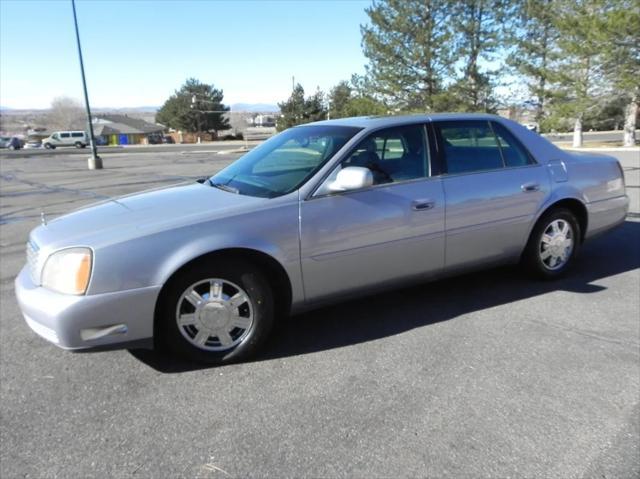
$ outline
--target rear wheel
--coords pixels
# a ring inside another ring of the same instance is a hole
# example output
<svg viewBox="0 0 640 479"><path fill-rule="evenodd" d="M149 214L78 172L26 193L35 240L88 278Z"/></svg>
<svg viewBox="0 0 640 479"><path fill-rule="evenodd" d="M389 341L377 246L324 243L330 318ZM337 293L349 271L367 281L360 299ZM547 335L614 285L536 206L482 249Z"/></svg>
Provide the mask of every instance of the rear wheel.
<svg viewBox="0 0 640 479"><path fill-rule="evenodd" d="M163 339L170 350L191 360L213 364L223 364L249 358L255 354L267 339L274 322L273 294L269 285L260 271L249 263L241 260L233 261L221 260L206 260L180 273L172 279L160 298L158 313Z"/></svg>
<svg viewBox="0 0 640 479"><path fill-rule="evenodd" d="M551 279L563 275L571 266L575 260L580 244L581 233L579 224L575 216L570 210L562 208L547 213L541 217L532 232L523 256L523 263L529 271L536 276L546 279Z"/></svg>
<svg viewBox="0 0 640 479"><path fill-rule="evenodd" d="M76 148L79 149L84 148L85 146L84 144L80 142L76 142L75 145Z"/></svg>

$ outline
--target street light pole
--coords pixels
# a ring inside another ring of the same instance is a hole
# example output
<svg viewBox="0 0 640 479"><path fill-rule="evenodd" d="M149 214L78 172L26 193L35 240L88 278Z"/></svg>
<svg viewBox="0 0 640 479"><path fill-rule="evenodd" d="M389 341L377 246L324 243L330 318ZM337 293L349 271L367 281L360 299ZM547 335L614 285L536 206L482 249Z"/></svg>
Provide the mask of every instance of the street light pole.
<svg viewBox="0 0 640 479"><path fill-rule="evenodd" d="M89 102L84 69L79 33L76 11L75 4L75 0L71 0L77 43L79 59L84 95L86 109L89 129L91 150L92 150L92 155L88 160L88 167L90 170L97 169L102 169L102 159L98 156L97 151L93 128L92 119Z"/></svg>

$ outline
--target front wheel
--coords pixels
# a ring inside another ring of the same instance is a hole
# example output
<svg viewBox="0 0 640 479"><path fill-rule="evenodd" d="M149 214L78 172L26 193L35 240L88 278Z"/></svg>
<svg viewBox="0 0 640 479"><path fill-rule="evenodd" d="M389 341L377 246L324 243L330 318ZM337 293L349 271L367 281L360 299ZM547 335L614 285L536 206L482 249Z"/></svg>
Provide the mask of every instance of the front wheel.
<svg viewBox="0 0 640 479"><path fill-rule="evenodd" d="M45 143L44 145L46 149L55 149L55 146L49 143Z"/></svg>
<svg viewBox="0 0 640 479"><path fill-rule="evenodd" d="M579 224L575 216L569 209L557 209L543 215L533 229L523 256L523 263L530 273L544 279L551 279L561 276L571 267L577 255L580 244L581 233Z"/></svg>
<svg viewBox="0 0 640 479"><path fill-rule="evenodd" d="M163 292L159 304L157 320L161 328L162 338L170 350L190 360L212 364L223 364L251 358L264 343L272 328L274 320L273 293L268 283L260 271L249 263L241 260L221 260L206 260L180 273L172 279Z"/></svg>

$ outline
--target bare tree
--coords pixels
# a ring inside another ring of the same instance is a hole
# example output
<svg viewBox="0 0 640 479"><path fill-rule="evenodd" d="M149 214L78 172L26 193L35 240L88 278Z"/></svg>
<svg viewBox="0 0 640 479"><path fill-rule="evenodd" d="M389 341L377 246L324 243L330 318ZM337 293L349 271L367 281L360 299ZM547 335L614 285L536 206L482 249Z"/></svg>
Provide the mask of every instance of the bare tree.
<svg viewBox="0 0 640 479"><path fill-rule="evenodd" d="M50 129L61 130L65 130L81 128L85 119L85 112L79 101L69 97L62 96L53 98L50 109L46 115L46 124Z"/></svg>

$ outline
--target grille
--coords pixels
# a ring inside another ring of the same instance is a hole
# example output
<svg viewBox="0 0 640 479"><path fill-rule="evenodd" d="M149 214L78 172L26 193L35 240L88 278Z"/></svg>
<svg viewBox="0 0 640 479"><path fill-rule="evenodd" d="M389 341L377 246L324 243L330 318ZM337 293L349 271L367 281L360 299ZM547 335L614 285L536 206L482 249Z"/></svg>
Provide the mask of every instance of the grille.
<svg viewBox="0 0 640 479"><path fill-rule="evenodd" d="M39 258L39 249L37 245L30 240L26 245L26 253L27 263L32 281L37 285L41 284L40 283Z"/></svg>

